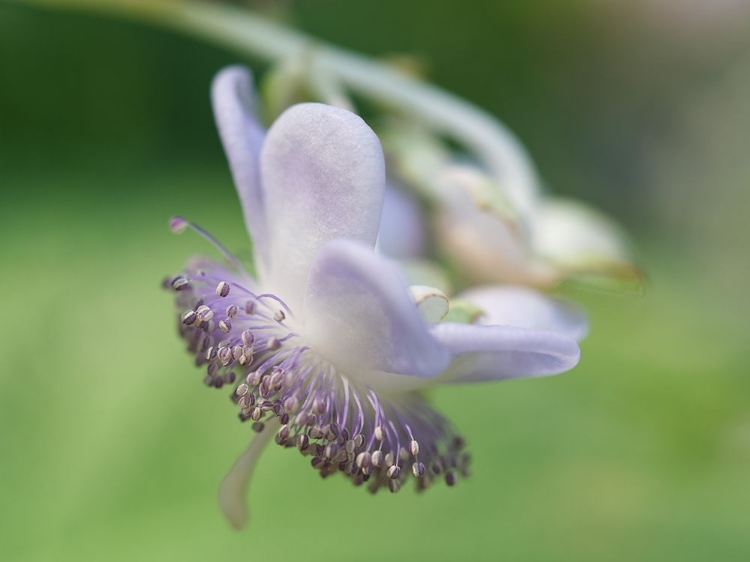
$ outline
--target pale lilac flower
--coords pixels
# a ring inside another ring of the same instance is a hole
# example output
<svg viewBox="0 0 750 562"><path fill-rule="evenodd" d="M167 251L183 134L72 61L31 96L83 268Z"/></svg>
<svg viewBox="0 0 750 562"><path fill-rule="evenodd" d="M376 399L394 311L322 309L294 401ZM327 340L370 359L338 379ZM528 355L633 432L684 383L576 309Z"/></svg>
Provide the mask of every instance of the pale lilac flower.
<svg viewBox="0 0 750 562"><path fill-rule="evenodd" d="M256 275L249 274L233 256L214 240L226 257L226 263L194 257L183 272L167 281L178 297L179 329L198 365L206 367L205 384L218 388L229 386L241 420L248 421L259 434L222 482L219 495L221 508L234 526L242 527L247 519L245 497L251 471L265 442L272 436L280 446L298 449L324 478L339 473L374 492L384 487L396 492L410 479L421 490L440 479L453 486L458 475L468 474L469 457L464 448L464 440L449 420L429 406L420 390L438 382L461 382L547 375L567 371L578 362L579 350L575 340L552 332L518 327L426 323L416 305L398 266L374 251L381 215L385 185L384 160L379 140L368 126L352 112L318 104L300 104L284 112L266 134L254 118L250 76L245 69L230 66L215 78L212 95L215 115L253 242ZM189 226L213 241L204 230L178 217L170 224L176 232Z"/></svg>

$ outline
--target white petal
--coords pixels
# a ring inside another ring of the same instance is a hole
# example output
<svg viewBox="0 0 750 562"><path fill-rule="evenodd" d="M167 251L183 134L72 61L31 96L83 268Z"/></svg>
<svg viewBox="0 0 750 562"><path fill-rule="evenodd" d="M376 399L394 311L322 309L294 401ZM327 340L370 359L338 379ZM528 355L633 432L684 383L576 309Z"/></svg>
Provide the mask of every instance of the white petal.
<svg viewBox="0 0 750 562"><path fill-rule="evenodd" d="M588 334L588 319L583 309L576 305L528 288L516 286L492 286L472 289L461 294L457 298L471 302L483 310L484 315L479 322L486 325L503 325L550 331L564 335L580 341Z"/></svg>
<svg viewBox="0 0 750 562"><path fill-rule="evenodd" d="M247 499L249 485L252 473L265 446L274 434L279 425L275 418L269 422L262 432L257 434L243 453L235 462L220 484L218 495L218 501L220 509L233 527L239 530L246 526L249 516L247 505Z"/></svg>
<svg viewBox="0 0 750 562"><path fill-rule="evenodd" d="M551 375L561 373L575 367L580 357L580 350L574 339L551 332L506 326L480 326L463 324L441 323L433 327L432 334L452 352L454 356L449 368L438 378L439 382L471 382Z"/></svg>
<svg viewBox="0 0 750 562"><path fill-rule="evenodd" d="M377 243L377 247L379 251L390 258L402 260L421 256L424 250L425 239L424 224L419 205L416 200L402 189L387 184L386 188L382 214Z"/></svg>
<svg viewBox="0 0 750 562"><path fill-rule="evenodd" d="M626 236L619 226L605 215L586 205L575 201L557 198L546 198L541 202L533 220L532 245L536 254L561 266L573 268L580 268L588 265L593 266L609 263L628 263L630 253Z"/></svg>
<svg viewBox="0 0 750 562"><path fill-rule="evenodd" d="M300 304L310 266L318 251L325 243L338 238L354 239L374 246L380 221L385 181L384 162L381 145L375 134L357 115L345 110L319 104L300 104L285 111L270 129L261 156L261 177L265 200L271 260L271 274L266 285L293 307Z"/></svg>
<svg viewBox="0 0 750 562"><path fill-rule="evenodd" d="M543 287L557 284L558 274L555 269L534 259L531 255L523 233L514 231L509 224L499 219L495 214L479 208L467 192L461 189L455 189L445 195L450 196L438 207L435 216L434 231L441 249L474 283L504 282Z"/></svg>
<svg viewBox="0 0 750 562"><path fill-rule="evenodd" d="M252 239L256 256L263 262L267 261L266 242L267 237L262 192L260 187L259 166L260 154L265 135L264 129L255 116L256 110L251 73L243 66L230 66L218 73L212 83L212 102L215 119L243 210L247 228Z"/></svg>
<svg viewBox="0 0 750 562"><path fill-rule="evenodd" d="M340 240L329 243L322 249L311 270L304 310L304 337L312 342L311 347L338 367L343 367L350 376L375 370L419 377L431 377L442 371L448 363L448 353L431 336L410 294L399 268L360 243Z"/></svg>

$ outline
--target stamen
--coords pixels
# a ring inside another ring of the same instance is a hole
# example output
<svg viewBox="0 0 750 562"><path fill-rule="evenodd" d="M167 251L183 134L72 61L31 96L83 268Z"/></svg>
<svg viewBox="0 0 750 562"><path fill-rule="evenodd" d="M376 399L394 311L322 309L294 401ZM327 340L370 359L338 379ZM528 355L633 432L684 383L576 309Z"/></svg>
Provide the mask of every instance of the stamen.
<svg viewBox="0 0 750 562"><path fill-rule="evenodd" d="M463 450L464 442L445 418L430 408L418 392L382 396L359 380L341 372L304 344L302 336L291 329L295 322L294 314L282 300L271 294L257 295L243 285L241 277L222 266L205 261L195 261L181 275L171 278L166 286L175 290L179 313L178 328L197 364L206 366L205 384L216 389L232 384L231 398L238 408L238 418L263 436L271 434L278 445L299 450L325 478L340 472L357 486L367 482L370 493L385 488L397 493L408 480L414 479L418 490L427 489L441 475L448 485L455 485L457 474L468 475L470 458Z"/></svg>
<svg viewBox="0 0 750 562"><path fill-rule="evenodd" d="M170 230L175 233L182 233L188 228L192 229L219 250L239 272L243 270L242 266L237 258L222 244L218 240L205 230L196 224L189 221L179 216L175 216L170 219L169 224Z"/></svg>

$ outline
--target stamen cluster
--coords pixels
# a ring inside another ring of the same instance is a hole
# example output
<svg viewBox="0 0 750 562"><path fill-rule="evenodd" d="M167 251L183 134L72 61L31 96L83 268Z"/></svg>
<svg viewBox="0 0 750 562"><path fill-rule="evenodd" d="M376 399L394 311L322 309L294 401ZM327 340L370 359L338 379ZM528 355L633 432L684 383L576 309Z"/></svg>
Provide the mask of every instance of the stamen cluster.
<svg viewBox="0 0 750 562"><path fill-rule="evenodd" d="M377 392L359 378L343 373L304 344L301 335L292 330L295 315L282 300L271 294L256 294L245 287L235 272L208 260L197 260L180 276L165 280L165 286L176 292L179 314L179 331L198 365L206 365L205 385L217 388L234 384L231 398L238 405L240 421L250 421L255 432L276 431L275 442L286 448L297 448L303 455L312 457L310 463L324 478L340 472L358 486L366 482L373 493L385 487L396 493L410 477L414 477L418 489L423 490L440 477L450 486L455 484L458 474L469 475L469 455L464 450L464 439L456 433L448 420L432 409L418 392L395 393Z"/></svg>

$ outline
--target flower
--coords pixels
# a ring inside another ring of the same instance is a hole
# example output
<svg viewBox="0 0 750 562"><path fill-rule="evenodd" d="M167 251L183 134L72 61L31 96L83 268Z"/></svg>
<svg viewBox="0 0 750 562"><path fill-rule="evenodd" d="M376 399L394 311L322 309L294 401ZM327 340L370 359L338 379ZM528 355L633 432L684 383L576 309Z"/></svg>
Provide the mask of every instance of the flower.
<svg viewBox="0 0 750 562"><path fill-rule="evenodd" d="M511 191L472 160L462 159L424 131L392 125L385 133L394 172L430 202L432 230L439 253L451 260L472 283L510 283L550 291L566 280L614 288L640 288L642 274L632 263L632 254L626 235L614 221L582 202L545 194L533 183L515 182Z"/></svg>
<svg viewBox="0 0 750 562"><path fill-rule="evenodd" d="M205 384L218 388L229 386L240 417L260 433L221 482L219 504L232 525L239 528L248 520L245 498L251 472L263 446L272 436L280 446L298 449L324 478L339 473L374 492L384 487L396 492L411 478L421 490L440 479L453 486L459 474L468 474L469 459L462 437L448 419L430 407L420 390L437 383L489 380L555 374L574 367L580 352L574 340L551 332L507 326L484 326L425 322L397 265L374 251L381 215L385 185L384 161L379 139L359 117L348 111L319 104L301 104L284 111L266 134L254 118L250 73L238 66L221 71L213 82L212 99L217 123L253 242L256 274L252 275L203 229L179 217L170 221L174 231L190 227L214 242L225 255L227 263L193 257L183 272L166 282L176 292L180 333L198 364L206 367Z"/></svg>
<svg viewBox="0 0 750 562"><path fill-rule="evenodd" d="M486 325L506 325L551 331L566 335L579 341L588 334L588 317L581 307L573 303L518 284L495 284L468 288L451 299L450 306L455 312L461 311L465 313L464 321ZM434 296L439 289L439 296L444 299L443 315L449 311L448 298L445 293L451 294L453 285L447 275L435 264L427 258L426 228L424 216L415 197L404 188L387 185L379 233L378 245L379 250L390 257L401 260L411 282L434 286L429 292Z"/></svg>

